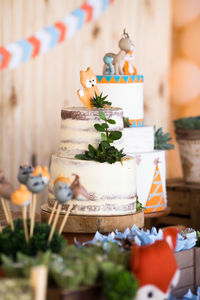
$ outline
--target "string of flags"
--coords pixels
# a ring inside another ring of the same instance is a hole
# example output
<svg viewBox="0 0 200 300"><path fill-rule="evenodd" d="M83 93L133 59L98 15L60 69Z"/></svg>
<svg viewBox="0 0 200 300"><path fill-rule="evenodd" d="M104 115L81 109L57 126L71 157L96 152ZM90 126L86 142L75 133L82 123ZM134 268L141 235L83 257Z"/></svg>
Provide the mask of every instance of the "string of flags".
<svg viewBox="0 0 200 300"><path fill-rule="evenodd" d="M8 68L9 69L14 68L22 63L34 58L41 54L45 53L60 43L64 41L69 39L86 24L94 20L98 19L101 14L105 11L114 0L87 0L78 8L73 11L68 15L61 20L56 22L52 25L43 28L42 30L38 31L33 35L25 39L20 40L14 43L9 44L6 46L0 46L0 70Z"/></svg>

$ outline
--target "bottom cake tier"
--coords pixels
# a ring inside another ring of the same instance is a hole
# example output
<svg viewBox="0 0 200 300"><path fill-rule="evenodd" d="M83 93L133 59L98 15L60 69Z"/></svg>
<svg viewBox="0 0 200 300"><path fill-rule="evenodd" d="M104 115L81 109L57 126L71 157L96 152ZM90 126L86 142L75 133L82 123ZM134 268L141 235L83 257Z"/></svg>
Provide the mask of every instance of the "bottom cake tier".
<svg viewBox="0 0 200 300"><path fill-rule="evenodd" d="M50 171L51 175L51 179L49 183L48 204L49 208L51 208L56 200L53 191L54 181L60 173L61 174L66 177L72 176L74 173L80 176L81 183L90 195L91 200L74 199L74 204L71 213L75 215L120 215L133 214L136 210L136 161L134 157L129 156L125 157L122 163L118 162L112 164L66 158L61 157L57 155L52 155ZM67 209L68 205L63 205L63 210Z"/></svg>

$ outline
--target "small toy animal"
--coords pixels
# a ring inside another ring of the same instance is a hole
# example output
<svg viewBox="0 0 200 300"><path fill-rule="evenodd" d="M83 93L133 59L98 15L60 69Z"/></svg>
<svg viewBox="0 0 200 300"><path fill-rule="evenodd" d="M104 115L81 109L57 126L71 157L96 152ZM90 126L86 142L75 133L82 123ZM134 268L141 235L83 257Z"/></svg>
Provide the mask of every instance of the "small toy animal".
<svg viewBox="0 0 200 300"><path fill-rule="evenodd" d="M25 184L28 178L28 175L32 173L33 172L33 168L32 166L24 165L20 165L18 173L18 180L20 183Z"/></svg>
<svg viewBox="0 0 200 300"><path fill-rule="evenodd" d="M76 177L75 178L70 187L73 193L73 197L74 199L83 200L90 200L91 198L91 197L84 187L80 184L80 177L76 174L72 174Z"/></svg>
<svg viewBox="0 0 200 300"><path fill-rule="evenodd" d="M87 68L87 70L85 71L80 71L80 81L84 89L79 89L77 92L79 98L82 103L88 107L92 107L91 103L91 99L95 96L95 91L97 95L100 95L99 88L98 90L96 76L91 69L92 68Z"/></svg>
<svg viewBox="0 0 200 300"><path fill-rule="evenodd" d="M19 206L25 206L29 205L31 198L31 194L29 190L27 189L25 185L21 184L19 189L15 190L12 195L11 198L12 203Z"/></svg>
<svg viewBox="0 0 200 300"><path fill-rule="evenodd" d="M170 288L176 286L178 282L180 276L180 272L178 268L174 254L174 252L176 245L177 236L177 232L176 228L168 228L163 231L164 239L156 241L155 243L150 245L140 246L134 245L131 252L131 269L136 277L139 283L139 288L137 293L136 300L161 300L168 299Z"/></svg>
<svg viewBox="0 0 200 300"><path fill-rule="evenodd" d="M123 35L119 42L119 46L120 50L119 53L116 54L112 53L108 53L104 56L108 56L113 58L113 62L112 63L114 66L115 70L115 74L118 75L118 74L122 75L124 74L123 69L124 65L124 61L126 53L133 50L134 46L133 42L132 41L129 37L128 33L124 30ZM105 71L105 67L104 65L104 69Z"/></svg>
<svg viewBox="0 0 200 300"><path fill-rule="evenodd" d="M2 197L8 200L10 200L10 198L14 190L14 189L11 183L6 179L3 171L0 171L0 197Z"/></svg>
<svg viewBox="0 0 200 300"><path fill-rule="evenodd" d="M106 55L105 55L103 59L104 63L105 63L104 66L103 74L108 75L114 75L115 72L114 67L112 63L113 61L113 57Z"/></svg>
<svg viewBox="0 0 200 300"><path fill-rule="evenodd" d="M125 61L123 69L125 75L137 75L137 71L133 63L134 57L133 51L130 51L126 53L125 57L124 61L125 59Z"/></svg>
<svg viewBox="0 0 200 300"><path fill-rule="evenodd" d="M27 179L26 185L29 190L30 191L35 194L40 192L44 189L45 185L45 183L43 179L41 174L37 175L33 175L33 173L28 176L28 181Z"/></svg>

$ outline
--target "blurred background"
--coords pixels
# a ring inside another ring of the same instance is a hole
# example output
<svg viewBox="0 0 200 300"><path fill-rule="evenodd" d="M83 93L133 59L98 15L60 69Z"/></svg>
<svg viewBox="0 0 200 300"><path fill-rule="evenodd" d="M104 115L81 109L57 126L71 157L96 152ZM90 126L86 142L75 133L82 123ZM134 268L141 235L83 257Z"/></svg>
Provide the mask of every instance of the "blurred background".
<svg viewBox="0 0 200 300"><path fill-rule="evenodd" d="M70 39L60 44L47 53L18 66L12 70L6 69L0 71L0 169L5 170L6 176L17 186L16 176L19 165L25 163L49 165L51 154L57 150L59 142L60 126L60 110L62 106L79 106L79 101L76 95L76 90L80 88L79 73L80 69L85 69L90 65L96 74L102 74L102 59L105 52L118 52L118 42L125 27L135 44L135 64L140 74L144 74L144 96L145 124L163 128L171 132L175 144L174 131L172 121L179 117L196 115L200 114L200 0L115 0L97 21L87 24ZM66 16L73 10L82 4L84 0L0 0L0 44L4 46L30 36L45 26L50 25ZM182 176L177 144L175 150L169 151L167 159L167 171L168 177L178 177Z"/></svg>

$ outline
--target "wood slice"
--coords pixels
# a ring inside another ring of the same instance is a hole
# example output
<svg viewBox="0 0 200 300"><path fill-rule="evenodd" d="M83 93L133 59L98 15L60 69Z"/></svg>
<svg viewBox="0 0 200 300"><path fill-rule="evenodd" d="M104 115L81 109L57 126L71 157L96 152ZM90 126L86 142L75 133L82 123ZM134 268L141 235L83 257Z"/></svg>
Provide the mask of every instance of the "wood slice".
<svg viewBox="0 0 200 300"><path fill-rule="evenodd" d="M120 231L124 231L127 227L131 228L135 223L141 229L144 225L144 211L140 211L132 215L114 216L94 216L70 215L65 226L63 230L64 233L94 233L98 231L102 233L106 233L111 232L117 229ZM41 206L41 222L48 223L49 216L51 211L46 204ZM57 228L59 228L64 217L64 214L60 214L59 219L57 224Z"/></svg>

